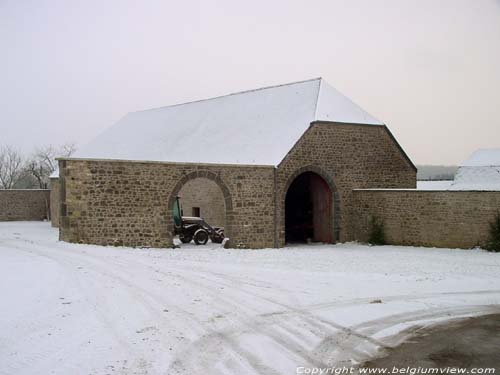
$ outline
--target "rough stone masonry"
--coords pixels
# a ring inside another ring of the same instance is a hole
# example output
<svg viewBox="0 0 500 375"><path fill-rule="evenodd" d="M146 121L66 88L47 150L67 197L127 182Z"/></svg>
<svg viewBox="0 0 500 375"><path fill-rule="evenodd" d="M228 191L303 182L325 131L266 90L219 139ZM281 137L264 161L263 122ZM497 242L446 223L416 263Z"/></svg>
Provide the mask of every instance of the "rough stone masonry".
<svg viewBox="0 0 500 375"><path fill-rule="evenodd" d="M45 220L49 218L50 196L50 190L0 190L0 221L34 221Z"/></svg>
<svg viewBox="0 0 500 375"><path fill-rule="evenodd" d="M226 225L225 233L230 239L229 245L233 247L250 248L281 247L285 244L284 205L287 189L296 177L306 171L317 173L329 184L334 204L332 212L332 238L339 241L355 240L354 223L353 189L364 188L416 188L416 169L385 126L337 123L314 122L278 166L262 166L155 162L116 160L74 159L60 159L60 239L70 242L143 247L168 247L173 245L173 222L171 208L175 197L186 183L197 178L206 178L218 184L224 198Z"/></svg>

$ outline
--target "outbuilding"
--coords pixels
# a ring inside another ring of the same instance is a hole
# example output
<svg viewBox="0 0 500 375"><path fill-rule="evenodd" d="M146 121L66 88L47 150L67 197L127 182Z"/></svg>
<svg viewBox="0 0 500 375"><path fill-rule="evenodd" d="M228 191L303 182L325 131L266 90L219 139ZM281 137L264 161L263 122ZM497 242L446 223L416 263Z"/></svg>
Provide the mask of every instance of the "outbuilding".
<svg viewBox="0 0 500 375"><path fill-rule="evenodd" d="M130 113L71 157L60 159L58 195L60 238L68 242L145 247L168 247L173 245L173 228L172 207L176 197L181 196L186 214L213 215L206 220L224 226L229 246L247 248L282 247L286 242L307 241L330 243L352 240L354 224L353 189L380 188L416 188L416 168L385 125L341 94L321 78L242 92L205 100Z"/></svg>
<svg viewBox="0 0 500 375"><path fill-rule="evenodd" d="M494 149L481 149L477 150L466 160L460 165L450 186L450 190L465 190L488 191L500 191L500 148Z"/></svg>

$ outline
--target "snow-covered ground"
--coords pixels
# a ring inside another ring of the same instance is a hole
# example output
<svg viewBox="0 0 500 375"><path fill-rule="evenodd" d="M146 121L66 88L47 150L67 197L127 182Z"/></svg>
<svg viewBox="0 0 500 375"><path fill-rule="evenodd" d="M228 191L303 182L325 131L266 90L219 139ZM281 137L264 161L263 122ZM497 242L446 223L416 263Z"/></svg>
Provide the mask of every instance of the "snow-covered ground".
<svg viewBox="0 0 500 375"><path fill-rule="evenodd" d="M500 303L500 255L477 250L461 250L397 247L371 247L355 244L326 245L264 250L227 250L211 244L203 247L187 246L174 250L117 248L69 244L57 241L57 232L46 223L15 222L0 224L0 374L294 374L297 366L347 365L364 359L379 348L397 343L417 325L448 319L497 311Z"/></svg>

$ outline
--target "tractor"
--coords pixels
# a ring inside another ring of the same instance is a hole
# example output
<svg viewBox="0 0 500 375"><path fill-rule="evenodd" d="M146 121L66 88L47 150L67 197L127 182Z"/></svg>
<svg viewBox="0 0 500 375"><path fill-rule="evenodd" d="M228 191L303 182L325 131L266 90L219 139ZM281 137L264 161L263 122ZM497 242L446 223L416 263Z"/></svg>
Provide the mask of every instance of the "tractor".
<svg viewBox="0 0 500 375"><path fill-rule="evenodd" d="M224 239L224 227L211 227L202 217L191 217L183 216L182 213L180 201L180 197L176 197L173 208L174 228L174 234L179 236L180 241L187 244L193 240L196 245L205 245L209 239L214 243L222 243Z"/></svg>

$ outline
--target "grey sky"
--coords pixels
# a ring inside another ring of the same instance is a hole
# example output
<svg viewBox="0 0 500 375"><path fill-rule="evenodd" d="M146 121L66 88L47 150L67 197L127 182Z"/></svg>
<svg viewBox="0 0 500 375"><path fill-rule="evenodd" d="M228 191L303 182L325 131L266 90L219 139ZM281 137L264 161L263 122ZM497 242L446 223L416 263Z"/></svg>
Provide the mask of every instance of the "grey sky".
<svg viewBox="0 0 500 375"><path fill-rule="evenodd" d="M73 141L82 145L128 112L214 96L242 90L322 76L332 85L387 124L416 164L449 164L461 162L476 148L500 147L500 0L436 0L296 1L292 0L212 1L46 1L0 0L0 102L0 144L12 144L27 152L37 145Z"/></svg>

